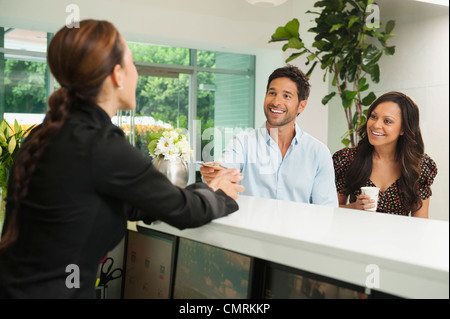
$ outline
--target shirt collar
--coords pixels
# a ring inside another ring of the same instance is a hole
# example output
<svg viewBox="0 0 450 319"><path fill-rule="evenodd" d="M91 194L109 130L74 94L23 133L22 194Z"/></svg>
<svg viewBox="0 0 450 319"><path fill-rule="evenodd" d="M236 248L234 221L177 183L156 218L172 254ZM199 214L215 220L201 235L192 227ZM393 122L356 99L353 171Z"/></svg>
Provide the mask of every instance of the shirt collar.
<svg viewBox="0 0 450 319"><path fill-rule="evenodd" d="M294 125L295 133L295 134L291 144L296 145L299 143L300 139L303 134L303 132L298 125L296 121ZM260 128L259 130L261 135L265 138L266 143L269 144L271 138L267 130L266 126L266 122L264 122L264 123Z"/></svg>

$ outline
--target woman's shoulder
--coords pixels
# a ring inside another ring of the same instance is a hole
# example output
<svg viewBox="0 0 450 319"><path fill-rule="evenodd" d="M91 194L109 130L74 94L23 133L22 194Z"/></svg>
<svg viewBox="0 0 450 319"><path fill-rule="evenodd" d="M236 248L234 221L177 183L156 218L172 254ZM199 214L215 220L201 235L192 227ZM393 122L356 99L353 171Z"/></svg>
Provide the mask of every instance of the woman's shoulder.
<svg viewBox="0 0 450 319"><path fill-rule="evenodd" d="M427 154L425 153L422 158L421 165L420 163L421 171L421 175L424 175L430 179L434 179L434 178L437 174L437 170L438 170L436 162Z"/></svg>
<svg viewBox="0 0 450 319"><path fill-rule="evenodd" d="M357 150L356 148L352 148L346 147L342 149L337 151L333 154L333 160L336 161L340 161L349 162L353 161L354 158L357 152Z"/></svg>
<svg viewBox="0 0 450 319"><path fill-rule="evenodd" d="M346 147L334 153L332 157L335 170L335 173L338 175L344 174L347 170L350 165L353 161L355 157L356 153L356 148L350 148Z"/></svg>
<svg viewBox="0 0 450 319"><path fill-rule="evenodd" d="M422 160L421 165L425 165L433 167L436 167L437 169L437 164L435 162L429 155L425 153L422 158Z"/></svg>

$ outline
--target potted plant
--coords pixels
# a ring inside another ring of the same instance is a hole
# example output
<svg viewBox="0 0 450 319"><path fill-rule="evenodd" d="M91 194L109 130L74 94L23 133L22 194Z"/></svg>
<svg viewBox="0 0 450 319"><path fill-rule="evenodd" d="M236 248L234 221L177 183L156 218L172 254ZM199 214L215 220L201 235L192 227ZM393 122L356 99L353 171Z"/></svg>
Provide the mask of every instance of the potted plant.
<svg viewBox="0 0 450 319"><path fill-rule="evenodd" d="M326 105L336 94L340 96L348 125L347 130L342 137L342 144L353 147L358 143L357 128L366 122L367 107L377 98L373 91L369 92L368 76L373 83L378 83L380 79L380 69L378 63L382 55L394 55L396 46L387 46L387 41L393 36L391 33L395 25L395 21L388 21L384 31L380 31L379 10L372 0L327 0L314 3L314 8L322 8L321 12L306 11L306 13L317 15L315 19L316 25L308 31L315 33L314 41L309 49L302 40L299 33L300 22L295 18L283 26L278 27L269 42L287 42L283 45L282 50L292 49L297 50L286 59L287 63L307 53L307 63L310 67L306 74L309 78L318 63L325 72L323 79L325 83L328 72L332 78L332 85L338 89L326 95L322 100L322 104Z"/></svg>
<svg viewBox="0 0 450 319"><path fill-rule="evenodd" d="M1 143L0 151L0 227L2 223L4 218L4 198L6 198L7 186L9 176L12 165L15 157L21 145L23 137L35 126L32 126L26 130L23 130L16 120L15 120L13 129L4 119L0 124L0 145Z"/></svg>

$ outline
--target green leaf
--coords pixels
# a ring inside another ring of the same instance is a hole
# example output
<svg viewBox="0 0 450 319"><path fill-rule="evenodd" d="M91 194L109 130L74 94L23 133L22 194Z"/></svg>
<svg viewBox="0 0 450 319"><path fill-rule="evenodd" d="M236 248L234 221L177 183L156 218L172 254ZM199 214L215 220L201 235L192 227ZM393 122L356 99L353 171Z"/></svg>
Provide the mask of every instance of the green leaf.
<svg viewBox="0 0 450 319"><path fill-rule="evenodd" d="M331 64L334 62L333 58L329 58L329 59L325 61L321 64L321 68L324 69L325 69Z"/></svg>
<svg viewBox="0 0 450 319"><path fill-rule="evenodd" d="M306 75L309 79L311 75L318 62L316 61L315 61L306 74Z"/></svg>
<svg viewBox="0 0 450 319"><path fill-rule="evenodd" d="M8 125L7 126L6 120L3 120L0 125L0 132L3 133L5 132Z"/></svg>
<svg viewBox="0 0 450 319"><path fill-rule="evenodd" d="M395 26L395 21L393 20L389 20L391 21L388 21L386 25L385 32L386 34L390 34L394 28Z"/></svg>
<svg viewBox="0 0 450 319"><path fill-rule="evenodd" d="M154 154L154 152L156 148L158 141L159 140L151 140L148 145L148 149L151 154Z"/></svg>
<svg viewBox="0 0 450 319"><path fill-rule="evenodd" d="M349 21L347 27L349 29L350 29L352 25L356 22L360 20L361 19L357 16L350 16Z"/></svg>
<svg viewBox="0 0 450 319"><path fill-rule="evenodd" d="M331 93L325 96L322 100L322 104L325 105L336 95L336 92L331 92Z"/></svg>
<svg viewBox="0 0 450 319"><path fill-rule="evenodd" d="M351 141L349 139L345 138L340 141L347 147L349 147Z"/></svg>
<svg viewBox="0 0 450 319"><path fill-rule="evenodd" d="M370 66L378 62L382 55L382 51L379 50L379 49L372 45L370 45L364 53L365 53L364 56L362 63L367 66Z"/></svg>
<svg viewBox="0 0 450 319"><path fill-rule="evenodd" d="M361 87L365 85L366 83L366 79L367 78L363 77L359 79L358 83L358 87Z"/></svg>
<svg viewBox="0 0 450 319"><path fill-rule="evenodd" d="M366 6L366 3L363 1L359 1L358 3L361 7L361 8L365 10Z"/></svg>
<svg viewBox="0 0 450 319"><path fill-rule="evenodd" d="M341 60L339 61L335 64L336 70L338 72L338 74L344 65L344 61Z"/></svg>
<svg viewBox="0 0 450 319"><path fill-rule="evenodd" d="M302 49L304 47L304 43L298 38L293 37L289 39L288 44L288 48L297 49Z"/></svg>
<svg viewBox="0 0 450 319"><path fill-rule="evenodd" d="M353 82L356 76L356 74L358 70L358 65L353 63L347 66L347 77L348 81Z"/></svg>
<svg viewBox="0 0 450 319"><path fill-rule="evenodd" d="M318 50L322 50L323 48L327 43L326 41L322 40L318 41L313 42L312 47L314 47L318 49Z"/></svg>
<svg viewBox="0 0 450 319"><path fill-rule="evenodd" d="M317 1L314 5L314 7L326 7L330 5L330 1L329 0L327 1L328 0L325 0L321 1ZM333 4L333 1L332 2Z"/></svg>
<svg viewBox="0 0 450 319"><path fill-rule="evenodd" d="M353 116L352 123L354 128L357 128L358 126L358 121L359 115L358 117L358 112L355 112Z"/></svg>
<svg viewBox="0 0 450 319"><path fill-rule="evenodd" d="M299 28L300 24L298 19L296 18L293 19L286 24L285 29L291 36L291 37L295 37L298 38L299 36Z"/></svg>
<svg viewBox="0 0 450 319"><path fill-rule="evenodd" d="M290 39L291 35L290 34L285 28L286 27L278 27L275 32L272 36L272 40L268 42L285 41L286 41Z"/></svg>
<svg viewBox="0 0 450 319"><path fill-rule="evenodd" d="M317 54L312 54L307 57L308 61L310 61L314 60L317 56Z"/></svg>
<svg viewBox="0 0 450 319"><path fill-rule="evenodd" d="M366 121L366 117L363 115L361 115L360 119L359 126L363 125Z"/></svg>
<svg viewBox="0 0 450 319"><path fill-rule="evenodd" d="M329 32L332 32L338 29L339 29L345 25L341 23L342 24L337 24L333 25Z"/></svg>
<svg viewBox="0 0 450 319"><path fill-rule="evenodd" d="M317 12L308 10L304 13L316 14L320 15L320 12Z"/></svg>
<svg viewBox="0 0 450 319"><path fill-rule="evenodd" d="M391 46L389 47L385 47L384 49L384 53L387 55L393 55L395 52L395 46Z"/></svg>
<svg viewBox="0 0 450 319"><path fill-rule="evenodd" d="M162 135L162 133L156 132L152 132L150 135L150 140L158 140Z"/></svg>
<svg viewBox="0 0 450 319"><path fill-rule="evenodd" d="M10 139L8 146L8 151L10 154L14 154L13 153L16 147L16 140L14 137Z"/></svg>
<svg viewBox="0 0 450 319"><path fill-rule="evenodd" d="M303 50L303 51L296 53L290 54L292 55L288 57L285 61L287 63L297 58L307 52L307 50Z"/></svg>
<svg viewBox="0 0 450 319"><path fill-rule="evenodd" d="M370 92L366 97L362 99L361 103L365 106L369 106L374 100L375 102L376 96L373 92Z"/></svg>
<svg viewBox="0 0 450 319"><path fill-rule="evenodd" d="M358 92L356 91L345 91L345 98L348 99L354 99Z"/></svg>
<svg viewBox="0 0 450 319"><path fill-rule="evenodd" d="M369 84L365 84L361 86L358 86L358 90L361 92L365 91L369 88Z"/></svg>
<svg viewBox="0 0 450 319"><path fill-rule="evenodd" d="M378 83L380 79L380 69L378 65L374 65L370 73L371 77L371 80L376 83Z"/></svg>
<svg viewBox="0 0 450 319"><path fill-rule="evenodd" d="M353 104L353 99L348 99L342 96L341 95L343 106L346 109L352 106Z"/></svg>

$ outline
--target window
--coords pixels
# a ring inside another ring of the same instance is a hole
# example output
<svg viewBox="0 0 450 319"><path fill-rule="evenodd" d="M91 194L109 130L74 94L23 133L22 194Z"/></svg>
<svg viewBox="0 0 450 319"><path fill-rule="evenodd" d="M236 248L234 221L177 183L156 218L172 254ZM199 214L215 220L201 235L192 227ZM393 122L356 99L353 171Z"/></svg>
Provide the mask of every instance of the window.
<svg viewBox="0 0 450 319"><path fill-rule="evenodd" d="M52 89L52 81L46 63L47 33L0 27L0 119L5 118L9 123L13 123L15 118L24 126L29 126L41 122L47 109L47 101L49 94Z"/></svg>
<svg viewBox="0 0 450 319"><path fill-rule="evenodd" d="M137 108L130 112L120 112L111 120L124 129L131 143L148 155L147 139L151 130L161 126L170 126L186 129L192 146L195 150L195 160L211 160L218 156L232 135L228 133L235 130L254 126L254 81L255 57L250 55L198 50L129 42L139 74L136 96ZM0 27L0 116L13 123L16 118L21 125L37 124L41 122L47 109L47 99L55 87L59 87L49 72L46 62L46 47L51 35L44 32L39 32ZM191 166L191 177L190 182L194 182L195 167ZM214 146L202 152L209 143Z"/></svg>

